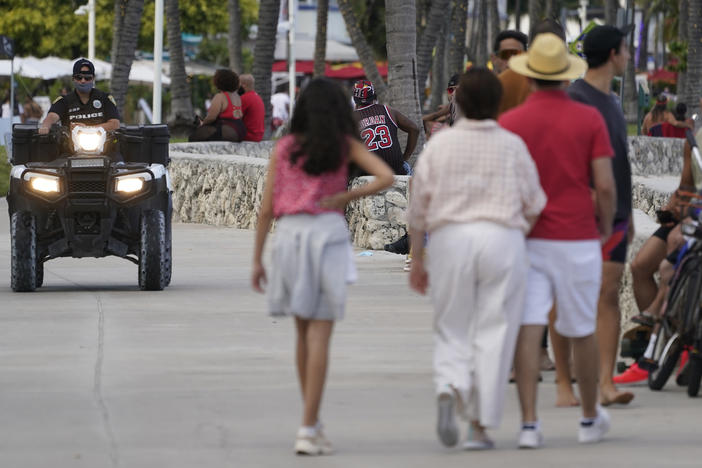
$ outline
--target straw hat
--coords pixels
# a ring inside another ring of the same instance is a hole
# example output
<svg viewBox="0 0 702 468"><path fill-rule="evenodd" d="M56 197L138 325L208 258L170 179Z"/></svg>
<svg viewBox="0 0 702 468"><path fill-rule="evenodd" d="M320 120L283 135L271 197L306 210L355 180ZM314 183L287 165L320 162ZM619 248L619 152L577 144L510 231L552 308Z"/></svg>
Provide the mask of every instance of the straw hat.
<svg viewBox="0 0 702 468"><path fill-rule="evenodd" d="M565 42L553 33L543 33L536 36L527 53L511 57L508 63L509 68L522 75L532 78L553 81L571 80L583 76L587 68L587 63L582 59L574 55L569 54Z"/></svg>

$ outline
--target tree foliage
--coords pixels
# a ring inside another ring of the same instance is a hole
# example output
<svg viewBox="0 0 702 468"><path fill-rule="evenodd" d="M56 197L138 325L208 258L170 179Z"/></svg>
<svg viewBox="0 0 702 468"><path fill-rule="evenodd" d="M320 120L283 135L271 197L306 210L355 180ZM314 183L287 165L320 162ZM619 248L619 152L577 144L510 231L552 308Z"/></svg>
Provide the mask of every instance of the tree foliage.
<svg viewBox="0 0 702 468"><path fill-rule="evenodd" d="M88 44L88 15L74 15L75 9L86 4L88 0L37 0L30 2L26 0L3 0L0 4L0 33L13 38L18 56L34 55L40 57L51 55L67 58L73 58L87 54ZM181 11L181 31L197 34L211 35L228 32L227 0L178 0ZM96 0L96 55L101 58L109 57L112 43L114 14L114 0ZM145 0L137 49L151 52L153 47L155 0ZM258 0L240 0L243 28L245 30L257 21L258 9Z"/></svg>

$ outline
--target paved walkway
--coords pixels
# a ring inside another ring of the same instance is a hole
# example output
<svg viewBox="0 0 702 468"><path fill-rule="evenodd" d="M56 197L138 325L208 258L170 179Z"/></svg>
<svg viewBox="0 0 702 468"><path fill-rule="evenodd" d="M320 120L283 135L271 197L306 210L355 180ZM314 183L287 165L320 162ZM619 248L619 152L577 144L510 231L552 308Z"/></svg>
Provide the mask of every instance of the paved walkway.
<svg viewBox="0 0 702 468"><path fill-rule="evenodd" d="M431 381L431 313L427 300L408 291L400 257L377 251L372 257L358 257L361 281L351 289L346 320L338 325L333 344L333 358L323 412L328 434L339 450L337 455L318 459L297 458L290 452L301 412L293 365L293 332L290 320L272 320L265 315L263 298L249 291L248 278L253 232L193 225L174 225L175 255L173 285L165 291L148 293L137 290L135 265L119 259L59 259L46 264L46 286L35 293L17 294L9 290L9 233L5 201L0 201L0 370L0 468L88 468L361 467L619 467L702 466L702 400L688 398L682 389L671 386L656 394L641 386L631 407L612 410L613 428L607 442L585 448L576 443L577 409L554 409L553 373L546 373L541 390L540 410L546 437L546 448L535 451L516 451L517 407L514 388L510 388L503 427L492 432L499 450L486 454L442 449L434 434L435 407Z"/></svg>

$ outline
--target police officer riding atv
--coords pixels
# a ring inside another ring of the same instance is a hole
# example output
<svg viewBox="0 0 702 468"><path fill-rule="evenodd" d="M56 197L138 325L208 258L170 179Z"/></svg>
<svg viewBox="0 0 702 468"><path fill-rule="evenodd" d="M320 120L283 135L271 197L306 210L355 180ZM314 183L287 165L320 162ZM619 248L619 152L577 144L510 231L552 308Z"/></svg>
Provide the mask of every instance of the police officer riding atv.
<svg viewBox="0 0 702 468"><path fill-rule="evenodd" d="M41 127L17 124L13 127L12 164L8 201L11 231L11 286L14 291L32 291L43 284L44 262L59 257L101 257L112 255L124 258L138 265L138 283L142 290L161 290L171 282L171 218L172 208L170 180L167 169L169 135L167 126L120 127L116 108L111 96L92 88L95 67L84 58L75 63L73 79L77 91L55 101ZM55 125L60 119L63 125Z"/></svg>

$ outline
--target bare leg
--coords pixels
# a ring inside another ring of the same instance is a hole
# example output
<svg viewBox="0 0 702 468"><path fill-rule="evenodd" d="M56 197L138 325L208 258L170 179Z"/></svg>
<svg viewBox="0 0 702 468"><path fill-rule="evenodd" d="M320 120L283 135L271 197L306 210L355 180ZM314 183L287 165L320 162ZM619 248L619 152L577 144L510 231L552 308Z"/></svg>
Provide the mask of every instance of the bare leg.
<svg viewBox="0 0 702 468"><path fill-rule="evenodd" d="M306 336L307 356L305 382L304 407L303 426L314 426L318 421L318 415L325 383L326 375L328 364L328 352L330 340L334 322L326 320L311 320L309 323Z"/></svg>
<svg viewBox="0 0 702 468"><path fill-rule="evenodd" d="M666 242L657 237L652 236L642 246L630 266L633 280L633 290L638 309L642 312L650 308L650 306L658 290L658 286L654 279L654 275L661 261L665 258L666 252Z"/></svg>
<svg viewBox="0 0 702 468"><path fill-rule="evenodd" d="M571 382L572 378L570 370L571 348L570 340L557 332L555 328L556 311L555 306L549 314L549 330L551 338L552 347L554 354L556 369L556 378L557 390L556 407L567 407L578 406L580 402L574 393Z"/></svg>
<svg viewBox="0 0 702 468"><path fill-rule="evenodd" d="M189 140L190 142L209 141L213 136L216 132L217 128L213 125L204 125L199 127L190 135Z"/></svg>
<svg viewBox="0 0 702 468"><path fill-rule="evenodd" d="M582 404L583 417L588 418L593 418L597 416L597 393L598 363L596 359L591 358L597 354L597 341L594 334L585 337L575 338L571 338L575 363L575 367Z"/></svg>
<svg viewBox="0 0 702 468"><path fill-rule="evenodd" d="M304 403L305 392L306 372L306 368L308 353L306 337L310 321L295 317L297 335L296 354L296 363L302 398Z"/></svg>
<svg viewBox="0 0 702 468"><path fill-rule="evenodd" d="M620 281L624 270L624 264L615 262L603 262L602 273L602 282L598 304L597 323L596 333L600 359L600 375L599 380L600 384L601 402L604 406L614 403L628 404L634 397L633 393L618 391L612 380L614 374L616 358L618 350L620 329L620 313L618 301L618 293Z"/></svg>
<svg viewBox="0 0 702 468"><path fill-rule="evenodd" d="M479 440L484 441L489 440L486 430L485 426L481 425L479 420L472 420L470 421L472 432L472 440Z"/></svg>
<svg viewBox="0 0 702 468"><path fill-rule="evenodd" d="M519 332L514 363L516 383L520 402L523 422L532 422L537 420L536 409L537 394L540 360L540 354L541 342L544 330L544 325L523 325Z"/></svg>

